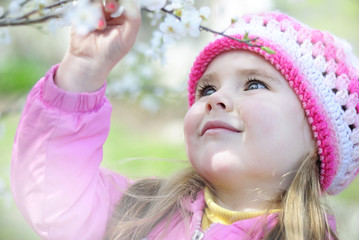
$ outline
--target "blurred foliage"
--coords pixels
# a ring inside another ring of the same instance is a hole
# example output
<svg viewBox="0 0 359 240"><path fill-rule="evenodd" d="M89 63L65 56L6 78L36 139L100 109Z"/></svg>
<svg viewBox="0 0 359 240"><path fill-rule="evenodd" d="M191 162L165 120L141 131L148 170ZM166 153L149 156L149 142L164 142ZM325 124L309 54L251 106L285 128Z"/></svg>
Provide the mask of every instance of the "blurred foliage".
<svg viewBox="0 0 359 240"><path fill-rule="evenodd" d="M0 95L24 94L27 93L38 80L39 78L43 76L47 69L47 67L38 63L32 59L25 58L21 58L9 57L6 61L6 63L1 66L0 71Z"/></svg>
<svg viewBox="0 0 359 240"><path fill-rule="evenodd" d="M114 170L119 170L130 177L147 176L167 176L178 169L187 165L185 153L184 143L169 140L164 133L169 122L180 121L186 110L186 97L184 93L171 99L167 98L161 106L161 111L154 115L143 113L132 103L126 107L113 100L114 109L110 134L104 147L104 161L102 165ZM36 28L26 32L21 30L13 36L13 44L8 47L0 46L0 97L27 93L34 84L45 73L49 67L60 60L59 52L63 54L63 45L64 38L36 33ZM359 56L359 31L357 25L359 21L359 0L273 0L274 8L289 14L312 27L331 32L340 37L348 40L353 46L355 51ZM21 239L30 240L38 238L19 213L10 196L9 179L9 174L12 145L17 124L19 120L19 113L2 119L0 118L0 126L3 122L6 127L4 135L0 135L0 209L1 213L0 222L0 239L14 240ZM345 190L333 199L341 206L353 206L358 210L359 194L359 180L358 178ZM170 78L183 73L183 66L184 62L179 68L169 74ZM110 76L115 80L121 78L122 74L116 72ZM199 45L199 41L191 39L191 44ZM177 129L174 134L178 137L181 133ZM142 38L146 39L148 33L144 33ZM157 79L158 71L152 75ZM342 238L345 239L359 239L354 237ZM351 209L346 213L351 214ZM207 2L202 0L203 5ZM157 67L156 71L162 70ZM338 222L342 221L339 216ZM157 121L157 125L152 124Z"/></svg>
<svg viewBox="0 0 359 240"><path fill-rule="evenodd" d="M133 102L111 99L112 103L117 107L113 109L112 116L111 130L104 146L104 160L102 165L116 171L118 171L131 178L148 177L158 176L163 177L167 176L179 169L189 165L185 151L184 141L181 137L183 133L181 120L172 127L168 124L179 116L184 116L186 109L183 105L173 102L163 106L160 112L153 114L149 112L145 112ZM172 113L173 109L176 109L176 113ZM172 133L173 138L169 137Z"/></svg>
<svg viewBox="0 0 359 240"><path fill-rule="evenodd" d="M6 126L6 130L4 134L0 139L0 151L1 155L0 162L0 186L1 184L0 191L0 239L13 240L23 239L26 240L32 240L39 239L33 231L27 224L25 220L19 212L12 199L11 194L9 182L10 176L10 163L12 146L14 135L19 119L19 115L6 117L3 121Z"/></svg>

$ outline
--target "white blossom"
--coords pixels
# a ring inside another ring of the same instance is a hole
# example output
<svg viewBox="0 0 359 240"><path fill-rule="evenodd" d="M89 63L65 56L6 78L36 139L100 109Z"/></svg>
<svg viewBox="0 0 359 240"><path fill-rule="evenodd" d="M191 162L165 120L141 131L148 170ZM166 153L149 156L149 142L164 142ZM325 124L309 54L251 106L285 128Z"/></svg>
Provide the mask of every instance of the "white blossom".
<svg viewBox="0 0 359 240"><path fill-rule="evenodd" d="M39 14L43 16L47 16L51 14L51 10L49 9L41 9L39 12Z"/></svg>
<svg viewBox="0 0 359 240"><path fill-rule="evenodd" d="M8 9L10 15L20 15L22 12L22 6L21 8L22 1L20 0L14 0L10 2Z"/></svg>
<svg viewBox="0 0 359 240"><path fill-rule="evenodd" d="M165 0L142 0L141 2L142 6L146 8L151 11L160 11L160 9L164 7L167 1Z"/></svg>
<svg viewBox="0 0 359 240"><path fill-rule="evenodd" d="M140 14L139 9L141 5L141 0L122 0L121 2L121 6L122 6L124 11L126 11L127 16L129 16L131 18L135 18Z"/></svg>
<svg viewBox="0 0 359 240"><path fill-rule="evenodd" d="M47 0L34 0L30 2L32 4L28 6L30 6L35 8L36 9L42 8L43 7L47 5Z"/></svg>
<svg viewBox="0 0 359 240"><path fill-rule="evenodd" d="M80 35L85 35L92 31L96 29L98 25L98 23L102 15L101 10L100 8L93 4L88 0L80 0L76 6L72 9L67 11L65 17L66 21L71 22L74 27L76 32Z"/></svg>
<svg viewBox="0 0 359 240"><path fill-rule="evenodd" d="M192 7L194 7L194 0L170 0L171 4L167 5L165 8L166 10L171 11L179 9L187 8Z"/></svg>
<svg viewBox="0 0 359 240"><path fill-rule="evenodd" d="M109 94L121 96L126 94L133 99L137 98L141 91L141 82L138 76L138 75L135 74L131 72L129 72L122 76L121 79L115 81L110 83L108 86L108 92Z"/></svg>
<svg viewBox="0 0 359 240"><path fill-rule="evenodd" d="M201 18L205 21L207 20L211 13L211 11L210 7L206 6L202 7L201 7L199 11L200 15Z"/></svg>
<svg viewBox="0 0 359 240"><path fill-rule="evenodd" d="M0 18L4 13L4 8L0 6Z"/></svg>
<svg viewBox="0 0 359 240"><path fill-rule="evenodd" d="M62 22L60 20L56 19L52 19L50 20L49 21L49 22L47 26L47 30L48 30L50 34L55 34L60 27L62 26Z"/></svg>
<svg viewBox="0 0 359 240"><path fill-rule="evenodd" d="M48 24L47 27L47 32L48 30L50 34L55 34L58 29L62 27L69 26L71 25L71 22L60 18L56 18L54 19L50 19ZM65 4L61 6L63 7L56 8L53 12L53 14L60 15L62 15L64 12L69 11L73 8L73 4L72 3L70 4Z"/></svg>
<svg viewBox="0 0 359 240"><path fill-rule="evenodd" d="M162 66L166 65L167 61L167 58L165 54L167 50L167 46L165 45L162 46L158 48L152 48L148 49L145 53L145 56L149 58L153 61L157 61L158 60Z"/></svg>
<svg viewBox="0 0 359 240"><path fill-rule="evenodd" d="M151 23L150 21L151 26L153 26L157 25L160 21L161 19L162 21L162 16L163 16L161 12L149 12L148 15L149 19L150 17Z"/></svg>
<svg viewBox="0 0 359 240"><path fill-rule="evenodd" d="M0 28L0 44L9 45L11 43L11 39L9 31L7 28Z"/></svg>
<svg viewBox="0 0 359 240"><path fill-rule="evenodd" d="M164 8L168 11L172 11L176 9L179 9L183 7L182 2L183 4L183 1L177 0L175 1L171 1L171 4L168 5Z"/></svg>
<svg viewBox="0 0 359 240"><path fill-rule="evenodd" d="M53 13L60 16L63 15L65 16L63 18L58 18L59 24L62 27L68 26L71 26L71 19L69 19L67 13L71 11L73 11L74 7L74 3L72 2L68 2L70 3L62 4L61 7L55 9Z"/></svg>
<svg viewBox="0 0 359 240"><path fill-rule="evenodd" d="M34 3L34 8L37 9L38 9L40 15L44 15L42 16L48 15L52 12L51 11L50 9L46 9L44 8L48 5L48 1L46 0L34 0L33 5Z"/></svg>
<svg viewBox="0 0 359 240"><path fill-rule="evenodd" d="M162 33L164 33L163 40L165 44L170 44L174 43L175 40L178 40L186 36L186 29L183 23L180 21L175 17L171 15L169 15L165 18L164 22L159 25L159 28Z"/></svg>
<svg viewBox="0 0 359 240"><path fill-rule="evenodd" d="M184 9L182 15L181 20L186 28L189 35L193 37L198 37L200 34L200 26L203 21L207 19L210 14L210 8L208 7L202 7L199 11L194 8L192 8Z"/></svg>
<svg viewBox="0 0 359 240"><path fill-rule="evenodd" d="M193 0L183 0L184 4L187 4L194 5L195 1Z"/></svg>
<svg viewBox="0 0 359 240"><path fill-rule="evenodd" d="M151 41L151 47L156 48L161 46L163 42L163 33L159 31L157 31L157 30L153 32L153 35Z"/></svg>
<svg viewBox="0 0 359 240"><path fill-rule="evenodd" d="M200 35L200 31L199 27L202 21L202 19L200 16L198 11L187 11L185 12L184 12L181 18L181 20L186 28L189 35L195 37L199 36Z"/></svg>
<svg viewBox="0 0 359 240"><path fill-rule="evenodd" d="M151 39L151 44L149 48L145 51L145 56L149 58L154 61L159 60L160 60L162 65L165 65L166 60L165 55L165 53L167 49L167 45L168 44L164 43L163 38L164 34L161 32L157 30L153 32L153 35Z"/></svg>

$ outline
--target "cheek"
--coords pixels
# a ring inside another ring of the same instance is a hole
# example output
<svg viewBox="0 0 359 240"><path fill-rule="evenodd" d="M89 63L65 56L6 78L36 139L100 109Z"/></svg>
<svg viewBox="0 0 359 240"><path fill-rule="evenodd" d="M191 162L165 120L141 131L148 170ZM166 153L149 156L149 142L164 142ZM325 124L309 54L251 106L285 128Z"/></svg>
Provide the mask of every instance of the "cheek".
<svg viewBox="0 0 359 240"><path fill-rule="evenodd" d="M278 121L275 113L271 104L265 104L261 101L263 103L258 103L259 101L249 101L247 102L243 101L238 107L241 120L243 121L246 132L247 137L253 136L251 137L257 136L262 138L269 134L273 134L273 131L275 131L275 127Z"/></svg>
<svg viewBox="0 0 359 240"><path fill-rule="evenodd" d="M196 140L198 137L199 126L201 122L201 114L199 110L199 107L195 104L190 108L185 116L184 121L184 133L186 149L187 153L189 156L195 152L193 149L196 149L196 145L197 141Z"/></svg>
<svg viewBox="0 0 359 240"><path fill-rule="evenodd" d="M193 123L191 115L188 113L187 113L184 119L183 129L184 133L186 148L187 150L191 137L191 133L193 133L194 127L194 123Z"/></svg>
<svg viewBox="0 0 359 240"><path fill-rule="evenodd" d="M260 166L266 166L267 169L272 164L278 150L277 147L279 145L278 122L275 112L269 104L266 104L262 101L254 101L253 100L246 102L243 101L239 108L239 113L244 125L244 132L241 147L241 156L246 159L249 168L258 169L255 171L261 171L262 167Z"/></svg>
<svg viewBox="0 0 359 240"><path fill-rule="evenodd" d="M278 136L296 138L298 134L303 135L306 125L308 125L302 109L300 103L292 99L285 101L285 99L276 99L271 101L271 99L260 99L243 102L238 106L241 119L242 119L245 124L245 128L249 130L248 133L259 134L263 139ZM285 136L290 135L292 136Z"/></svg>
<svg viewBox="0 0 359 240"><path fill-rule="evenodd" d="M202 115L200 109L200 107L196 102L187 112L184 118L184 131L185 137L193 135L195 130L197 130L198 127L200 123Z"/></svg>
<svg viewBox="0 0 359 240"><path fill-rule="evenodd" d="M285 163L283 167L288 170L294 167L310 152L311 140L311 133L303 111L299 102L294 101L267 101L251 101L243 104L240 111L242 120L245 124L245 130L246 132L244 141L249 150L256 159L260 159L276 166Z"/></svg>

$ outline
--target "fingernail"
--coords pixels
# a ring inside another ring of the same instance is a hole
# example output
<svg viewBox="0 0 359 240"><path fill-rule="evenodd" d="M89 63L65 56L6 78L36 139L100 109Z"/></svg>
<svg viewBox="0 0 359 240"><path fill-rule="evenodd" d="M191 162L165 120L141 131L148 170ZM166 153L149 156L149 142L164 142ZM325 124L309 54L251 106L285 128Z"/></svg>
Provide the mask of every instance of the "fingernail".
<svg viewBox="0 0 359 240"><path fill-rule="evenodd" d="M114 3L110 2L111 3L106 3L106 9L109 10L115 10L116 5Z"/></svg>
<svg viewBox="0 0 359 240"><path fill-rule="evenodd" d="M103 29L105 25L105 21L102 19L100 19L98 23L98 27L96 28L100 29Z"/></svg>

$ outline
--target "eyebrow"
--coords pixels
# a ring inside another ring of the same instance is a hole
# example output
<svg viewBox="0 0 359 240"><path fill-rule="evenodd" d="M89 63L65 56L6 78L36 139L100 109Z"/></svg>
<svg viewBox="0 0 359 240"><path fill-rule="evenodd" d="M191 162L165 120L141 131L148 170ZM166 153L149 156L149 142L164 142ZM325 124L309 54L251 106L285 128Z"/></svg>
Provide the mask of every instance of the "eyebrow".
<svg viewBox="0 0 359 240"><path fill-rule="evenodd" d="M202 76L197 82L195 88L196 91L197 89L199 84L204 81L206 82L210 82L215 81L218 77L219 76L215 73L207 73L209 74L202 75Z"/></svg>
<svg viewBox="0 0 359 240"><path fill-rule="evenodd" d="M250 68L246 69L239 69L237 72L238 75L247 76L253 76L262 77L266 79L272 80L274 82L280 83L280 81L278 77L272 74L265 70L261 69L261 70L253 68ZM219 76L215 73L210 73L203 75L197 82L195 88L196 90L199 84L199 83L204 81L207 82L211 82L217 79L218 77Z"/></svg>
<svg viewBox="0 0 359 240"><path fill-rule="evenodd" d="M260 70L252 68L250 69L242 69L238 70L238 74L246 76L255 76L262 77L266 79L271 80L278 83L280 82L278 76L275 75L267 71L262 69Z"/></svg>

